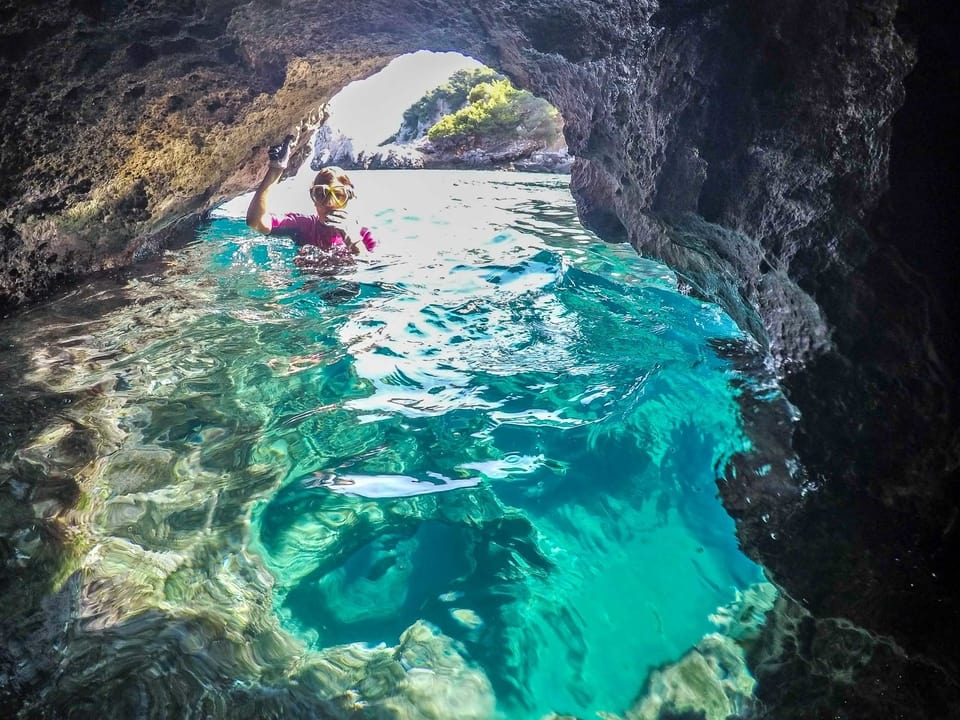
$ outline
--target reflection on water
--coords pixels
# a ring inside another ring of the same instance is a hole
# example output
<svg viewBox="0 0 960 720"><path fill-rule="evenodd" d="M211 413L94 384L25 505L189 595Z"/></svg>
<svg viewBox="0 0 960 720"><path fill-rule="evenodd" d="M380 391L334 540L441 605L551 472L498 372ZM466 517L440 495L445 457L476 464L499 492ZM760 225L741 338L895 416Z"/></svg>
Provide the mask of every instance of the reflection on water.
<svg viewBox="0 0 960 720"><path fill-rule="evenodd" d="M726 679L710 679L730 713L752 687L736 645L769 602L759 569L738 551L732 523L717 500L716 481L726 459L750 445L741 431L731 366L710 348L718 344L748 345L718 308L675 293L670 271L623 248L606 247L579 225L563 177L465 172L357 173L356 181L382 245L368 261L322 274L297 268L288 241L255 237L242 226L243 200L220 211L197 243L167 256L162 267L127 282L100 280L6 322L0 369L6 411L0 439L2 551L12 582L2 588L12 618L0 628L15 641L0 662L27 708L158 716L180 707L202 715L262 717L274 713L453 718L540 718L552 711L581 715L627 712L654 666L675 662L695 644ZM654 676L666 688L691 670Z"/></svg>

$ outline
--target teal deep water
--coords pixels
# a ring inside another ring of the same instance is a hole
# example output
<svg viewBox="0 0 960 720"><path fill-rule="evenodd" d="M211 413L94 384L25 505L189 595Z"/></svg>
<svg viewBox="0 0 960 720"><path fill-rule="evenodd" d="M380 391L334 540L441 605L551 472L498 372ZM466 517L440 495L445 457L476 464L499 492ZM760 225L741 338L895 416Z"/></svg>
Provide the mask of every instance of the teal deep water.
<svg viewBox="0 0 960 720"><path fill-rule="evenodd" d="M275 578L275 603L285 626L317 646L354 642L391 644L414 620L425 619L462 644L469 659L485 668L506 716L538 718L549 709L580 714L628 707L650 667L676 659L713 627L708 617L740 589L762 580L760 572L738 549L733 524L717 498L717 470L728 456L745 448L730 368L711 347L742 335L717 307L676 293L674 276L660 264L638 258L632 249L607 246L580 226L564 177L502 173L357 173L355 181L382 246L359 266L325 277L292 268L293 248L284 242L253 237L225 210L203 233L222 295L255 327L258 357L250 357L250 375L235 386L237 402L261 405L267 421L256 451L281 459L287 471L277 492L257 506L252 522L255 545Z"/></svg>
<svg viewBox="0 0 960 720"><path fill-rule="evenodd" d="M359 212L380 241L378 251L355 264L303 269L290 241L253 234L244 224L245 197L218 208L193 242L128 278L100 278L5 321L0 346L0 471L0 550L17 581L0 587L8 618L25 639L9 646L38 688L27 710L49 716L94 708L105 717L226 716L307 716L329 698L386 713L385 708L433 707L431 712L398 711L397 717L492 717L538 720L553 711L588 718L601 711L623 715L641 692L651 669L677 660L708 633L724 631L724 609L764 576L739 550L732 521L718 500L718 478L729 456L749 448L740 417L742 377L723 348L751 346L720 308L679 293L673 272L625 247L606 245L579 224L566 176L462 171L353 172ZM275 206L309 211L305 177L281 184L272 196ZM393 650L415 624L415 639Z"/></svg>

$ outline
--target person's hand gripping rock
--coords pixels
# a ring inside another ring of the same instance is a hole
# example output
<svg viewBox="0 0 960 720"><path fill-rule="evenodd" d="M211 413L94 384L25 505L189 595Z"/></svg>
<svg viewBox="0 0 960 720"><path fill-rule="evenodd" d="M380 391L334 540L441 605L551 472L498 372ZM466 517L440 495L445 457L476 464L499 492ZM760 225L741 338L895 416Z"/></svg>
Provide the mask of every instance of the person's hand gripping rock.
<svg viewBox="0 0 960 720"><path fill-rule="evenodd" d="M296 141L296 136L293 134L288 134L281 143L269 147L268 151L269 163L272 168L286 169L289 162L293 147Z"/></svg>

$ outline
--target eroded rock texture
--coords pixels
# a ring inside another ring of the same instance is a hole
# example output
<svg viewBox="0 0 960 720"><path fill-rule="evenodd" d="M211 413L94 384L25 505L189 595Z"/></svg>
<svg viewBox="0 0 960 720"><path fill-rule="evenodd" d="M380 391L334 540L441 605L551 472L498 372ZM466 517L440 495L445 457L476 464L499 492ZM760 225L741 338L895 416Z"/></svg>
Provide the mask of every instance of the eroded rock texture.
<svg viewBox="0 0 960 720"><path fill-rule="evenodd" d="M957 363L949 312L958 265L948 208L957 166L956 116L948 101L957 81L956 10L920 0L760 0L748 3L711 0L360 0L340 4L301 0L75 0L44 3L4 0L0 16L0 302L12 306L90 271L132 262L188 231L204 208L255 185L264 166L264 146L296 125L307 131L322 119L322 104L349 81L369 75L399 54L419 49L458 50L486 62L556 105L564 115L569 150L579 158L571 183L584 220L610 241L623 240L673 266L691 290L716 300L764 345L801 417L793 428L756 421L757 457L740 459L722 490L747 551L762 562L789 598L753 661L768 717L950 717L958 713L960 606L954 593L958 503ZM799 465L782 460L796 451Z"/></svg>

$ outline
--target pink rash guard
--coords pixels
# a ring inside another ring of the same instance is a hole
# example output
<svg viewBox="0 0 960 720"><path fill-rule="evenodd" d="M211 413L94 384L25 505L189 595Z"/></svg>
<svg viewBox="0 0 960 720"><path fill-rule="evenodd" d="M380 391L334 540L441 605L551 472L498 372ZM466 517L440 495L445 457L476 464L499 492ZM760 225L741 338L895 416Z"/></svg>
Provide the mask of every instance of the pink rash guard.
<svg viewBox="0 0 960 720"><path fill-rule="evenodd" d="M289 213L282 216L270 215L271 235L281 237L291 237L298 246L314 246L324 249L331 249L336 246L345 247L342 231L324 224L317 215L308 216L295 213ZM361 227L360 232L362 241L369 252L376 247L376 242L368 228Z"/></svg>

